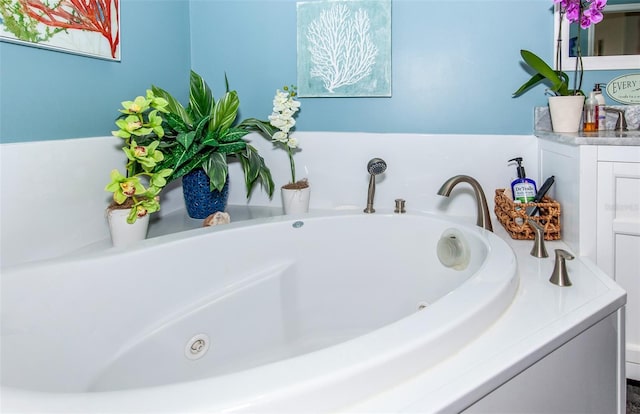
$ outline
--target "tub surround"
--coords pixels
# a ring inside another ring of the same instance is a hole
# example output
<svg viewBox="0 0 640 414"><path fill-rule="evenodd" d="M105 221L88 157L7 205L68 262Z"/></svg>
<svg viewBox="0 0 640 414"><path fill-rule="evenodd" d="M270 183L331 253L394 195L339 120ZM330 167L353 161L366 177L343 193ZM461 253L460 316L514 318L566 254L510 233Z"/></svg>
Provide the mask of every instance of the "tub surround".
<svg viewBox="0 0 640 414"><path fill-rule="evenodd" d="M518 155L529 161L527 173L537 179L536 164L537 139L533 136L389 134L321 132L295 132L301 149L295 156L298 177L309 179L312 188L310 209L364 209L366 205L368 180L367 163L371 158L382 157L388 164L388 170L377 177L375 208L394 208L396 198L405 198L407 209L465 217L474 223L476 208L471 187L459 185L450 198L435 195L439 188L449 178L458 174L468 174L477 179L487 194L489 209L493 210L493 192L495 188L506 188L512 180L513 170L506 161ZM0 177L3 193L0 199L0 214L3 241L12 240L0 244L1 267L65 255L110 237L104 211L111 196L104 190L111 170L125 162L120 139L113 137L92 138L7 144L0 145ZM277 192L271 201L261 188L255 188L249 201L246 196L241 168L238 163L229 163L230 185L229 203L233 205L281 208L281 198ZM271 170L276 187L288 182L290 175L287 153L258 134L250 134L249 138ZM177 181L169 184L162 193L162 210L152 215L152 221L184 208L181 184Z"/></svg>

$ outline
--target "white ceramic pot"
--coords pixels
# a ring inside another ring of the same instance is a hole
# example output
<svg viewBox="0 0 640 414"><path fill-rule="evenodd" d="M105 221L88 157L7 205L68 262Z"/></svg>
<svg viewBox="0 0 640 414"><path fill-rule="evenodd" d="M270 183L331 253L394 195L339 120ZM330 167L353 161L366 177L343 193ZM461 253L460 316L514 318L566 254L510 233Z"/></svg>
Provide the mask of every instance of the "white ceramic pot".
<svg viewBox="0 0 640 414"><path fill-rule="evenodd" d="M581 122L585 97L581 95L577 95L575 96L553 96L548 98L552 126L554 132L562 132L575 133L579 131Z"/></svg>
<svg viewBox="0 0 640 414"><path fill-rule="evenodd" d="M107 215L112 242L113 246L125 246L137 241L146 239L150 215L148 214L142 218L138 218L133 224L129 224L126 220L130 211L129 209L107 209Z"/></svg>
<svg viewBox="0 0 640 414"><path fill-rule="evenodd" d="M299 189L293 189L281 188L281 192L284 212L286 214L293 214L306 213L309 209L310 191L310 187Z"/></svg>

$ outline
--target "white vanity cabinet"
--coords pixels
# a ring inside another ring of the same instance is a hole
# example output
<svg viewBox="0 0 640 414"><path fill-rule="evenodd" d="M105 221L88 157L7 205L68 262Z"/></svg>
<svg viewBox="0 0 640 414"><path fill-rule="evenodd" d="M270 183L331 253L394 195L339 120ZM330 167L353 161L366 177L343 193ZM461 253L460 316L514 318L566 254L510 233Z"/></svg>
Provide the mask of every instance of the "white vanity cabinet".
<svg viewBox="0 0 640 414"><path fill-rule="evenodd" d="M626 376L640 381L640 138L634 139L562 137L551 134L539 134L539 169L542 180L551 175L555 175L556 181L551 195L561 203L561 223L562 239L580 255L589 257L627 292L626 319ZM628 145L617 145L622 141Z"/></svg>

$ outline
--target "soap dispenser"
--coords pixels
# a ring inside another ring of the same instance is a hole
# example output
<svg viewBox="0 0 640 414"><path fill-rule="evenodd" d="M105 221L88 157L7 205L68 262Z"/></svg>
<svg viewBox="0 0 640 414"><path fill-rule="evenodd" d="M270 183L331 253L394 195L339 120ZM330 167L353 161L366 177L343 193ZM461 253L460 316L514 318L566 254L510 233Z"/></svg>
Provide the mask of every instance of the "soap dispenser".
<svg viewBox="0 0 640 414"><path fill-rule="evenodd" d="M515 161L517 164L517 178L511 182L511 187L514 201L519 201L523 203L532 202L534 201L537 191L537 187L535 181L526 177L525 169L522 165L523 157L515 157L517 158L510 159L509 162Z"/></svg>
<svg viewBox="0 0 640 414"><path fill-rule="evenodd" d="M598 102L597 107L598 111L598 120L597 127L598 131L606 131L606 113L605 109L606 101L602 92L601 87L606 84L596 83L594 87L595 98Z"/></svg>
<svg viewBox="0 0 640 414"><path fill-rule="evenodd" d="M591 91L588 98L585 101L584 106L584 110L583 121L584 119L583 130L585 132L594 132L598 131L599 111L598 100L596 99L596 95L595 91Z"/></svg>

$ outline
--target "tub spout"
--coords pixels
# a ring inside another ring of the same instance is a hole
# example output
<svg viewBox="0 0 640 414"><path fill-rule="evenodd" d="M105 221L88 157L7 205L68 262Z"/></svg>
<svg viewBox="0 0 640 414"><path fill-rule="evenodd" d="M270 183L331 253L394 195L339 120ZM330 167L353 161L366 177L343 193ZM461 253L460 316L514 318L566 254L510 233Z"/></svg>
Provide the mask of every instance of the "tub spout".
<svg viewBox="0 0 640 414"><path fill-rule="evenodd" d="M449 196L452 190L458 183L463 182L470 184L474 192L477 208L477 219L476 224L486 230L493 231L492 225L487 202L484 192L478 181L471 177L466 175L457 175L452 177L445 182L438 191L437 195Z"/></svg>

